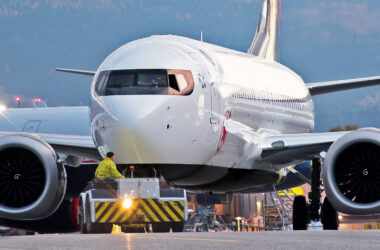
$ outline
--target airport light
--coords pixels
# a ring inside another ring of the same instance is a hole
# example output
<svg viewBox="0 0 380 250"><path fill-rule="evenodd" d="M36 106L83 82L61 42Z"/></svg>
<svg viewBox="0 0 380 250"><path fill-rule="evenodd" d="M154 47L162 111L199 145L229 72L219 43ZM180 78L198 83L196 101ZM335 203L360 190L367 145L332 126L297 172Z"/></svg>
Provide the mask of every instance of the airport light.
<svg viewBox="0 0 380 250"><path fill-rule="evenodd" d="M40 97L36 97L32 99L33 106L36 107L47 107L47 105L45 101Z"/></svg>
<svg viewBox="0 0 380 250"><path fill-rule="evenodd" d="M20 96L16 96L15 99L17 106L20 107L21 105L22 98Z"/></svg>
<svg viewBox="0 0 380 250"><path fill-rule="evenodd" d="M132 207L133 203L133 201L131 197L126 196L126 198L125 196L122 202L122 206L124 209L128 209Z"/></svg>
<svg viewBox="0 0 380 250"><path fill-rule="evenodd" d="M6 106L2 104L0 104L0 114L4 113L7 109L7 106Z"/></svg>
<svg viewBox="0 0 380 250"><path fill-rule="evenodd" d="M256 211L257 215L260 215L258 216L262 215L262 201L261 200L257 200L256 203Z"/></svg>
<svg viewBox="0 0 380 250"><path fill-rule="evenodd" d="M40 98L35 98L34 97L33 102L37 103L41 103L42 101L42 99Z"/></svg>
<svg viewBox="0 0 380 250"><path fill-rule="evenodd" d="M235 219L237 223L237 232L241 232L241 223L243 218L239 216L240 217L236 217Z"/></svg>

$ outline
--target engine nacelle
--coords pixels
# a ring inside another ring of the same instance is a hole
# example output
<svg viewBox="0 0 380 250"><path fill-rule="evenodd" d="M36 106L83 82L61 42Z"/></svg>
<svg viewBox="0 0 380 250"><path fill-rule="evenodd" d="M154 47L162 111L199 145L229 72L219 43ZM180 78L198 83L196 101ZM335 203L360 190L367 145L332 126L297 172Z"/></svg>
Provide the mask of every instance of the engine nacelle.
<svg viewBox="0 0 380 250"><path fill-rule="evenodd" d="M33 220L45 218L52 214L60 205L64 197L66 189L66 174L64 166L57 161L57 155L51 146L37 137L24 134L15 134L0 137L0 218L15 220Z"/></svg>
<svg viewBox="0 0 380 250"><path fill-rule="evenodd" d="M344 213L362 215L369 214L380 213L380 130L376 129L364 129L347 134L339 139L332 145L327 153L324 164L325 167L323 177L327 196L337 210Z"/></svg>

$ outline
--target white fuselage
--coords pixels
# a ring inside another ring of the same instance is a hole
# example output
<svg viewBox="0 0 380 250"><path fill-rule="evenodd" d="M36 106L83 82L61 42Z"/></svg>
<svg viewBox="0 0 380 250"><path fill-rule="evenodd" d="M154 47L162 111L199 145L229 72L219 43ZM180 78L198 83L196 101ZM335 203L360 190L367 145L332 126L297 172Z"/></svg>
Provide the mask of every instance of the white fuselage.
<svg viewBox="0 0 380 250"><path fill-rule="evenodd" d="M108 151L115 151L117 163L128 164L161 164L202 165L251 169L256 167L236 165L244 143L225 134L223 125L227 118L247 126L258 133L276 134L312 132L314 125L313 105L309 92L301 78L288 68L275 62L269 61L247 54L194 40L176 36L154 36L126 44L110 55L100 66L94 78L91 93L92 98L91 109L91 134L102 155ZM101 96L96 91L98 79L101 72L120 70L149 70L152 69L191 70L194 81L194 89L191 95L185 96L175 95L123 95Z"/></svg>

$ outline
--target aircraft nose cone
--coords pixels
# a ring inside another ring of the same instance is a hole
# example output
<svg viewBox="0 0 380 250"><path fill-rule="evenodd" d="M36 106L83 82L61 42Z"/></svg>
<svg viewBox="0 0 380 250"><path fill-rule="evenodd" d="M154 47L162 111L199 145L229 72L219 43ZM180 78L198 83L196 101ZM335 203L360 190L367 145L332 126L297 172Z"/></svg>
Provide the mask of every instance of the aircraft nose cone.
<svg viewBox="0 0 380 250"><path fill-rule="evenodd" d="M155 162L159 156L159 152L158 148L160 137L162 140L162 135L165 125L165 97L157 97L153 98L146 96L116 96L108 98L105 107L113 112L106 112L107 114L97 120L99 120L95 135L97 143L104 146L104 151L112 151L116 153L116 161L126 163L145 163L148 161Z"/></svg>
<svg viewBox="0 0 380 250"><path fill-rule="evenodd" d="M194 105L193 100L189 98L163 95L140 95L136 96L126 95L124 96L115 96L105 97L103 112L99 112L92 121L93 135L100 152L104 155L107 151L111 151L115 153L115 159L118 164L191 164L207 161L214 153L214 147L209 145L215 145L215 151L218 138L210 127L210 121L206 116L198 117L198 106ZM197 152L196 155L188 152Z"/></svg>
<svg viewBox="0 0 380 250"><path fill-rule="evenodd" d="M118 125L122 124L124 126L129 127L133 127L140 123L141 126L141 121L148 119L152 116L159 112L165 103L167 98L163 98L166 96L155 96L153 99L149 96L116 96L114 97L110 97L111 101L107 102L107 107L109 112L113 119Z"/></svg>

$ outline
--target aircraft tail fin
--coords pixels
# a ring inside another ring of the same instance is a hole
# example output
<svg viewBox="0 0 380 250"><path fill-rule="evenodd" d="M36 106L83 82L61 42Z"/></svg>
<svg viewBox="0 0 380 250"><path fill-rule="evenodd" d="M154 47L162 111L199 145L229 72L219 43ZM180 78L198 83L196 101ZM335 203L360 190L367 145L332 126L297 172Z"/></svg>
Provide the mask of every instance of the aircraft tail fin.
<svg viewBox="0 0 380 250"><path fill-rule="evenodd" d="M279 26L279 22L281 11L281 0L264 0L263 3L261 18L258 25L255 36L247 53L254 55L270 60L275 61L277 58L277 43Z"/></svg>

